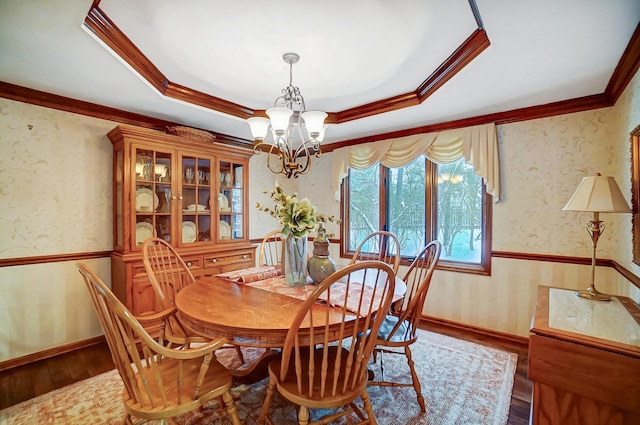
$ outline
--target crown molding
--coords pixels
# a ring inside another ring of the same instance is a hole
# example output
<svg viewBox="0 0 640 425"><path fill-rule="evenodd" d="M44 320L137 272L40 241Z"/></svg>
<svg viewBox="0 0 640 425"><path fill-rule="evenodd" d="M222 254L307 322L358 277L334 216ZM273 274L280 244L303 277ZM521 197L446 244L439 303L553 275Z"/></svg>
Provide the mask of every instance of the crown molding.
<svg viewBox="0 0 640 425"><path fill-rule="evenodd" d="M640 67L640 24L638 24L620 60L613 73L605 90L606 95L610 98L612 104L615 104L620 96Z"/></svg>
<svg viewBox="0 0 640 425"><path fill-rule="evenodd" d="M100 0L94 0L83 24L91 32L116 55L133 69L162 95L244 119L256 116L265 116L265 110L255 110L170 81L118 27L99 7ZM412 92L394 96L338 112L328 112L326 124L338 124L370 116L417 105L424 101L461 70L491 44L484 29L480 27L481 23L479 12L475 1L469 1L470 8L479 26L467 39Z"/></svg>
<svg viewBox="0 0 640 425"><path fill-rule="evenodd" d="M577 112L613 106L636 73L640 67L640 23L633 34L610 79L604 92L587 96L535 106L516 109L418 127L323 145L322 152L330 152L339 148L404 136L447 130L491 123L498 125Z"/></svg>
<svg viewBox="0 0 640 425"><path fill-rule="evenodd" d="M135 70L135 71L161 94L171 98L207 108L244 119L254 116L254 111L243 106L227 101L170 81L132 42L98 6L98 2L94 2L85 19L83 26L92 33L107 46L111 49L113 53Z"/></svg>
<svg viewBox="0 0 640 425"><path fill-rule="evenodd" d="M78 114L140 127L163 131L169 126L178 126L183 124L155 118L140 114L132 113L118 109L40 91L0 81L0 97L35 105ZM212 132L216 137L216 142L246 148L253 148L253 141L221 133Z"/></svg>
<svg viewBox="0 0 640 425"><path fill-rule="evenodd" d="M443 131L490 123L503 124L540 118L612 106L610 98L603 94L589 96L512 110L434 124L354 139L329 144L321 146L324 154L340 148L366 143L419 134Z"/></svg>

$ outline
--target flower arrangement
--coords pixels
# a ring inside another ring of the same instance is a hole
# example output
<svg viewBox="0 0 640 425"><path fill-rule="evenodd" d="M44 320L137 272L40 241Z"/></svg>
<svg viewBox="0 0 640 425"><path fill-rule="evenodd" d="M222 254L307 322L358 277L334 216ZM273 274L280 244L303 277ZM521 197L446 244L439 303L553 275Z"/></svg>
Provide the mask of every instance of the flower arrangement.
<svg viewBox="0 0 640 425"><path fill-rule="evenodd" d="M262 205L258 202L255 207L262 211L267 212L276 219L283 226L282 233L286 236L292 236L298 238L307 236L309 232L316 231L324 223L328 221L335 222L340 222L333 216L326 216L322 214L318 214L316 206L312 205L309 199L305 198L298 200L298 194L286 195L277 182L274 190L268 191L266 190L262 193L269 193L275 204L273 209Z"/></svg>

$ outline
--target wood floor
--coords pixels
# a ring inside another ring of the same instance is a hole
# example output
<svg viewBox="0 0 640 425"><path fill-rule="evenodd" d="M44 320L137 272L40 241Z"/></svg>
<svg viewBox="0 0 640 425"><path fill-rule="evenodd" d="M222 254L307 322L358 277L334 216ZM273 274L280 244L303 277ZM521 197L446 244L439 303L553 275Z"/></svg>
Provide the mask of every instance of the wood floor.
<svg viewBox="0 0 640 425"><path fill-rule="evenodd" d="M54 357L0 372L0 410L13 405L81 380L98 375L114 368L110 353L106 343L102 343ZM425 329L498 348L518 354L518 364L515 378L510 410L508 425L527 425L529 421L529 414L532 391L532 382L527 379L527 346L468 331L435 324L428 324Z"/></svg>

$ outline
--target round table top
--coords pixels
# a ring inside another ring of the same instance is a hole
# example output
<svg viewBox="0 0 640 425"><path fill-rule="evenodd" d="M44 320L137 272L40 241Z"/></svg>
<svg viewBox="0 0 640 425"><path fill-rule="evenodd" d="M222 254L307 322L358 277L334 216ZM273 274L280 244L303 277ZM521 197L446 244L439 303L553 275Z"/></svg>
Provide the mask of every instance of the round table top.
<svg viewBox="0 0 640 425"><path fill-rule="evenodd" d="M277 293L244 284L238 284L215 276L203 279L182 289L177 295L175 301L181 323L194 333L207 337L226 337L230 343L237 345L273 348L282 347L293 319L304 301L298 298ZM314 314L326 314L327 305L313 305ZM396 287L396 296L401 291L402 296L406 288L404 282L400 281L400 288ZM342 319L337 310L330 308L330 311L335 311L335 320L338 325ZM305 293L309 293L308 287Z"/></svg>
<svg viewBox="0 0 640 425"><path fill-rule="evenodd" d="M283 347L287 333L295 315L304 301L299 299L246 285L234 283L224 279L213 277L201 280L184 288L178 293L175 301L180 320L188 329L200 335L212 337L225 337L233 344L247 346L270 347ZM318 309L324 311L327 307L317 304Z"/></svg>

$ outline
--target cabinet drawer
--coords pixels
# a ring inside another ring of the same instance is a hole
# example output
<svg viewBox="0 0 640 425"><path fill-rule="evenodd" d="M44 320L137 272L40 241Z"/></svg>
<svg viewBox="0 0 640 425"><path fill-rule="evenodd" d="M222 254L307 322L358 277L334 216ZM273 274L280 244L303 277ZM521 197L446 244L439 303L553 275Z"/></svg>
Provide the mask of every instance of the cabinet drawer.
<svg viewBox="0 0 640 425"><path fill-rule="evenodd" d="M217 274L223 273L235 270L247 268L254 267L255 265L253 260L249 261L243 262L235 262L223 264L218 263L217 265L213 265L205 269L202 275L205 276L213 276Z"/></svg>
<svg viewBox="0 0 640 425"><path fill-rule="evenodd" d="M184 261L187 266L191 271L198 270L202 268L202 257L198 256L193 256L195 257L183 257Z"/></svg>
<svg viewBox="0 0 640 425"><path fill-rule="evenodd" d="M244 264L250 264L249 267L254 265L253 254L249 251L237 251L235 252L223 253L208 255L204 256L204 266L206 269L213 268L217 268L229 266L236 264L242 264L234 268L230 268L224 271L232 270L244 267Z"/></svg>
<svg viewBox="0 0 640 425"><path fill-rule="evenodd" d="M184 261L187 266L192 272L198 270L202 268L202 257L198 256L194 256L192 257L183 257ZM143 278L147 276L146 270L143 263L137 263L132 266L133 278Z"/></svg>

